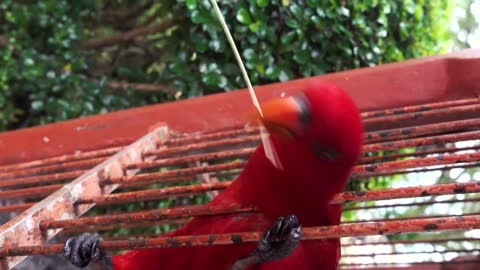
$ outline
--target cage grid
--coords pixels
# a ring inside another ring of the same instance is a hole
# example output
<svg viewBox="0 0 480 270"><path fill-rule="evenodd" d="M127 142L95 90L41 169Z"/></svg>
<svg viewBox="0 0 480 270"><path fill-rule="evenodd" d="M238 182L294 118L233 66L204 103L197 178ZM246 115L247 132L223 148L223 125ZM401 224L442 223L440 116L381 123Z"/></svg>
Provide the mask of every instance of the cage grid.
<svg viewBox="0 0 480 270"><path fill-rule="evenodd" d="M106 239L103 244L106 249L114 251L146 247L164 247L191 245L234 244L230 234L215 235L215 242L209 235L177 237L173 240L161 236L165 230L177 228L196 216L258 211L254 208L211 209L205 203L229 186L242 169L260 141L258 129L241 123L223 121L219 128L194 132L179 132L166 123L158 124L138 140L124 139L85 151L76 151L71 154L49 154L44 158L32 158L24 162L13 162L0 166L0 214L6 215L11 219L0 227L0 257L2 269L11 269L29 255L60 253L63 248L63 244L46 242L55 237L58 242L82 232L98 232ZM453 90L455 78L460 78L458 85L469 88L463 76L450 77L445 87L453 94L420 102L397 102L403 106L390 106L372 109L361 104L363 121L366 128L363 156L353 170L348 191L336 195L330 203L344 205L344 215L341 226L303 228L305 240L329 237L342 237L342 251L341 269L445 269L462 269L480 263L478 256L480 232L471 229L480 229L480 209L473 207L480 199L480 175L473 173L472 179L449 182L431 183L432 174L450 175L454 171L475 170L480 164L480 122L477 118L480 111L480 100L477 96L457 94L463 89ZM429 58L402 63L397 68L412 67L412 63L426 73L426 66L433 62L451 67L451 63L479 63L478 57L466 61L451 55L446 58ZM385 181L384 177L416 178L416 185L391 187L369 191L369 183ZM424 214L391 217L386 215L390 209L428 209ZM352 78L371 78L370 74L388 75L391 67L386 70L382 67L369 69L368 72L353 73ZM240 234L245 242L256 242L262 232L246 232ZM419 233L419 238L406 240L387 237L399 233ZM459 214L451 214L449 209L461 207ZM465 260L452 260L453 256L465 256ZM130 228L129 235L121 232Z"/></svg>

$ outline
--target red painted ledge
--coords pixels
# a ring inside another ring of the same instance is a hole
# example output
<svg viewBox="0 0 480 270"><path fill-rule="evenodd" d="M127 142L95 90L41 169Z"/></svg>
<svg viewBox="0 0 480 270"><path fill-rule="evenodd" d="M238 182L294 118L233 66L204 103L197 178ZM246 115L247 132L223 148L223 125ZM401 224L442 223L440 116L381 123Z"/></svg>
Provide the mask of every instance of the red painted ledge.
<svg viewBox="0 0 480 270"><path fill-rule="evenodd" d="M171 130L182 132L194 132L221 128L244 123L244 113L253 107L246 90L240 90L181 101L148 106L66 121L59 123L0 133L0 165L27 161L80 151L91 150L129 143L145 134L152 126L162 122L167 124ZM313 77L335 83L350 93L363 111L465 97L473 97L480 93L480 49L472 49L444 55L429 57L382 65L371 68L365 68L329 74ZM260 101L285 94L290 95L300 92L311 78L307 78L255 87Z"/></svg>

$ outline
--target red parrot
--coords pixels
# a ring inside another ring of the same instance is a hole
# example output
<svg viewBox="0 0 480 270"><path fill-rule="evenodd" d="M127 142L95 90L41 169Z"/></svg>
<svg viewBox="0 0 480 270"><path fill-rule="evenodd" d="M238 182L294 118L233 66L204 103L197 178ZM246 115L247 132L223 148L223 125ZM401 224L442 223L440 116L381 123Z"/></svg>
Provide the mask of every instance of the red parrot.
<svg viewBox="0 0 480 270"><path fill-rule="evenodd" d="M282 170L276 169L266 156L262 144L252 155L243 171L231 185L208 204L214 208L223 208L235 206L248 207L257 206L261 214L235 214L220 216L197 217L178 230L166 235L170 236L257 231L266 231L262 240L257 244L239 244L222 246L146 249L131 251L121 255L113 256L113 266L115 270L166 269L204 269L212 270L241 269L261 269L266 270L281 269L304 270L311 269L336 270L340 257L340 240L336 239L298 241L301 235L299 222L304 226L326 226L339 224L342 210L340 205L328 205L333 195L343 191L353 167L360 155L363 141L363 128L359 111L351 97L344 91L335 85L318 81L308 84L302 94L292 97L275 99L261 104L263 117L256 115L269 132L272 144L276 151L282 165ZM79 238L68 239L66 246L66 254L73 262L81 251ZM100 239L97 234L95 241L90 237L90 242L94 242Z"/></svg>

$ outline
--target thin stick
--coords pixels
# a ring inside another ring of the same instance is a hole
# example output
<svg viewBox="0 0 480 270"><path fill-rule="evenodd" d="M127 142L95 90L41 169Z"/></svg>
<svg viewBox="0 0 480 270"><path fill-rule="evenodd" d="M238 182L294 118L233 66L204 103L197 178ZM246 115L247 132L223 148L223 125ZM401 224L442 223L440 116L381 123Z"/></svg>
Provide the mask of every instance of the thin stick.
<svg viewBox="0 0 480 270"><path fill-rule="evenodd" d="M263 114L254 90L252 86L242 60L232 36L221 12L216 1L217 0L211 0L211 3L221 24L223 29L230 44L244 79L246 83L253 103L259 112L260 116L263 117ZM269 138L269 134L267 130L260 124L260 131L261 139L263 144L266 157L270 160L275 167L280 170L283 170L283 168L276 152Z"/></svg>
<svg viewBox="0 0 480 270"><path fill-rule="evenodd" d="M222 27L231 46L235 57L237 61L244 79L247 85L252 101L254 105L258 110L261 116L263 117L263 114L261 110L260 106L253 88L242 60L235 43L227 25L221 12L216 1L217 0L211 0L211 3L222 26Z"/></svg>

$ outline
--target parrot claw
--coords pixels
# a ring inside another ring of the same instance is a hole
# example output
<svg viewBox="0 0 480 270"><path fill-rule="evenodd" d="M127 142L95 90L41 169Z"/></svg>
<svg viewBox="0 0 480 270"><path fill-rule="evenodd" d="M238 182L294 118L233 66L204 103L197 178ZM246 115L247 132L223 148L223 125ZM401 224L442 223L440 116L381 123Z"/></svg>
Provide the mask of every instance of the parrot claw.
<svg viewBox="0 0 480 270"><path fill-rule="evenodd" d="M286 217L279 217L270 229L267 230L263 235L257 246L256 254L260 257L261 262L266 262L278 260L285 258L292 254L300 242L302 236L301 225L295 215L290 215Z"/></svg>
<svg viewBox="0 0 480 270"><path fill-rule="evenodd" d="M267 229L258 243L256 250L247 256L239 259L228 269L231 270L244 270L249 269L252 265L265 263L268 262L283 259L292 254L300 242L302 236L301 225L295 215L290 215L286 217L279 217L270 229Z"/></svg>
<svg viewBox="0 0 480 270"><path fill-rule="evenodd" d="M84 233L77 237L72 237L67 240L64 247L64 256L68 258L72 264L80 268L84 268L91 263L97 263L102 265L102 269L106 269L108 270L113 269L113 266L111 256L107 253L101 248L101 237L97 234Z"/></svg>

